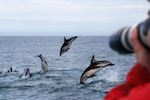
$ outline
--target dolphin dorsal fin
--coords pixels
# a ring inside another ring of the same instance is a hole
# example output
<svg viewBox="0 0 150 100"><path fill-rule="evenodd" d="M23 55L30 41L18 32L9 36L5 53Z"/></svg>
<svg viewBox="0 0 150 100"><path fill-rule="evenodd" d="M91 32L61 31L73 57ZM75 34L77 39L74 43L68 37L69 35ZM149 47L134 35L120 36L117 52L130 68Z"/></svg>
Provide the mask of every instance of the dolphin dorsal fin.
<svg viewBox="0 0 150 100"><path fill-rule="evenodd" d="M93 55L91 61L91 65L96 62L95 57L95 55Z"/></svg>
<svg viewBox="0 0 150 100"><path fill-rule="evenodd" d="M65 36L64 38L64 42L67 40Z"/></svg>

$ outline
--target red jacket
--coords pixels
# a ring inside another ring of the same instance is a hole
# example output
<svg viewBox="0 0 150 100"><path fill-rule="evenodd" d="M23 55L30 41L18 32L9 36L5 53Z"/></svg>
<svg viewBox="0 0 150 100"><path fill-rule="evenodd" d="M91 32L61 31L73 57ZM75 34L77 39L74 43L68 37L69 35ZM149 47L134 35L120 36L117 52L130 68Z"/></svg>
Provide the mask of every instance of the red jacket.
<svg viewBox="0 0 150 100"><path fill-rule="evenodd" d="M114 88L106 95L105 100L150 100L150 74L146 68L146 67L141 66L140 64L136 64L131 70L128 74L126 78L126 82Z"/></svg>

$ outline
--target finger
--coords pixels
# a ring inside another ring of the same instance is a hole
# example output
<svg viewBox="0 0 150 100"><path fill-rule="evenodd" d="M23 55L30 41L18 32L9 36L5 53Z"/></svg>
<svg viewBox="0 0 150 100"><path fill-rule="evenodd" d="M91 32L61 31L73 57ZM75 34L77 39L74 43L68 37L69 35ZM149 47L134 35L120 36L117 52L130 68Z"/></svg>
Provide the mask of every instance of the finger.
<svg viewBox="0 0 150 100"><path fill-rule="evenodd" d="M134 51L138 51L143 48L143 47L138 38L138 32L137 28L135 28L132 33L133 33L131 36L131 41Z"/></svg>

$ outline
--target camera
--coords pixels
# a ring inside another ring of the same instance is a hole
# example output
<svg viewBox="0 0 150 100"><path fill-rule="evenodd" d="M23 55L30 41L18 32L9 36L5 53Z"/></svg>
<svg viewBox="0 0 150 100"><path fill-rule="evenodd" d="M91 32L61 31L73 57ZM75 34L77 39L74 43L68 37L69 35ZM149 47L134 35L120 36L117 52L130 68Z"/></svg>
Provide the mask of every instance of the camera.
<svg viewBox="0 0 150 100"><path fill-rule="evenodd" d="M112 49L116 51L120 54L129 54L134 52L133 49L132 44L130 38L133 32L133 29L136 27L138 31L138 36L140 41L145 48L150 51L150 44L148 44L147 39L146 39L148 35L148 32L150 28L150 18L149 18L145 20L136 25L128 27L124 27L118 30L111 35L109 40L109 44Z"/></svg>

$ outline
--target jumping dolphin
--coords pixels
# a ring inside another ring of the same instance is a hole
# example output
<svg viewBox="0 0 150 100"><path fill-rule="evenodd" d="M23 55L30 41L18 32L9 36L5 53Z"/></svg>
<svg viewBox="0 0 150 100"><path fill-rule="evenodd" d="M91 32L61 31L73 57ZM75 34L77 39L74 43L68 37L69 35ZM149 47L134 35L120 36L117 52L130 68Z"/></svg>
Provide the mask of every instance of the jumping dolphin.
<svg viewBox="0 0 150 100"><path fill-rule="evenodd" d="M69 50L70 48L70 46L72 43L77 37L78 36L73 36L75 37L72 37L68 39L67 40L65 36L64 38L64 42L61 48L60 52L60 56L65 52Z"/></svg>
<svg viewBox="0 0 150 100"><path fill-rule="evenodd" d="M24 70L24 74L22 74L20 78L23 79L32 77L31 76L30 69L29 68L25 68Z"/></svg>
<svg viewBox="0 0 150 100"><path fill-rule="evenodd" d="M80 78L80 83L83 84L84 84L84 83L87 79L95 76L95 72L96 73L103 68L107 66L111 66L115 64L113 64L109 61L106 60L100 61L95 60L95 56L93 54L93 57L92 57L90 66L84 71Z"/></svg>
<svg viewBox="0 0 150 100"><path fill-rule="evenodd" d="M36 56L39 57L41 59L41 63L42 69L45 73L46 72L48 71L48 65L46 60L42 55L42 54Z"/></svg>

